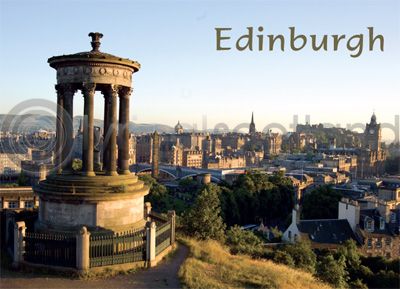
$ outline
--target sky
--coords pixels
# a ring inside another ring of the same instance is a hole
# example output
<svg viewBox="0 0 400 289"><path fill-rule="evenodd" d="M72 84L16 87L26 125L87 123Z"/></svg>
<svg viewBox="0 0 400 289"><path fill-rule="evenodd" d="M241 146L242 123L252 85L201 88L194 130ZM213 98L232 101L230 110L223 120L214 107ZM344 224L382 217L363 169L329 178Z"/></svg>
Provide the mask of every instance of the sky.
<svg viewBox="0 0 400 289"><path fill-rule="evenodd" d="M134 90L131 102L131 120L140 123L160 123L174 126L178 121L201 129L206 122L209 129L218 123L224 123L231 129L242 123L248 123L253 111L257 129L261 130L270 123L279 123L289 130L295 114L303 124L307 115L312 123L328 123L342 126L367 123L374 111L379 122L394 124L400 105L400 0L352 0L208 1L134 1L88 0L72 1L0 0L0 113L8 113L18 104L28 99L41 98L56 102L55 90L56 72L46 64L48 57L91 50L88 32L97 31L103 33L101 51L136 60L142 64L141 70L134 74ZM308 47L295 53L289 49L283 51L216 51L216 27L229 27L232 41L244 33L250 27L264 26L264 34L282 34L289 40L289 27L295 26L297 33L306 35L345 34L348 38L355 34L364 33L364 49L360 57L352 58L344 45L337 51L313 51ZM383 35L385 40L383 53L376 47L374 51L368 51L368 27L374 27L374 32ZM103 97L96 94L95 118L102 118ZM74 114L83 113L83 98L78 94L75 98ZM384 128L383 137L389 140L393 137L393 132Z"/></svg>

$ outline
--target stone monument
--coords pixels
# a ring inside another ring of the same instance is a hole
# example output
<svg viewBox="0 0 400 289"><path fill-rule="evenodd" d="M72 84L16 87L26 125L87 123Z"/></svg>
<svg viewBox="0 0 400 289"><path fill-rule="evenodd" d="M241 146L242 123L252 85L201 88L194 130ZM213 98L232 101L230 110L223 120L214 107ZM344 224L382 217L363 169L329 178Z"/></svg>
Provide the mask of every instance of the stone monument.
<svg viewBox="0 0 400 289"><path fill-rule="evenodd" d="M55 87L57 94L57 133L56 156L57 173L49 176L33 189L40 199L39 218L35 230L42 231L76 231L84 225L91 231L102 230L109 230L115 233L129 230L145 226L144 211L144 196L148 194L149 190L139 178L129 170L129 106L132 89L132 75L141 68L138 62L105 53L99 50L102 33L90 33L92 51L52 57L48 59L49 65L57 71L57 83ZM84 100L84 110L82 156L82 171L76 171L72 170L73 122L73 102L79 89L82 93ZM103 157L103 165L94 165L96 152L94 136L94 102L104 100ZM96 91L101 92L104 97L95 96ZM119 100L119 112L117 112L117 104Z"/></svg>

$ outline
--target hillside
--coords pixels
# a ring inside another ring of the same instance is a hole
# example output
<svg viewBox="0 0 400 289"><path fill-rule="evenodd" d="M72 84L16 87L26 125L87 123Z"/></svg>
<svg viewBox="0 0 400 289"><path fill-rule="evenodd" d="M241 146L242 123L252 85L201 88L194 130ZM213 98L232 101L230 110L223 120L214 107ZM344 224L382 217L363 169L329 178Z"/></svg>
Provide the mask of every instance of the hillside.
<svg viewBox="0 0 400 289"><path fill-rule="evenodd" d="M254 260L247 256L239 255L231 255L228 250L215 241L209 241L201 242L191 239L181 239L189 247L190 252L188 257L179 270L179 276L185 288L197 288L201 289L208 288L267 288L299 289L303 288L312 289L317 289L330 288L329 286L316 280L311 274L274 263L268 260Z"/></svg>
<svg viewBox="0 0 400 289"><path fill-rule="evenodd" d="M11 129L15 132L32 132L41 129L55 131L55 117L50 115L36 115L32 114L18 115L8 115L0 114L0 129L7 130ZM142 124L138 123L130 122L129 127L131 132L138 134L145 133L150 133L156 130L161 133L170 133L175 132L173 128L169 126L161 124ZM82 116L74 116L74 129L77 130L79 126ZM94 125L101 127L103 126L103 121L99 119L94 119Z"/></svg>

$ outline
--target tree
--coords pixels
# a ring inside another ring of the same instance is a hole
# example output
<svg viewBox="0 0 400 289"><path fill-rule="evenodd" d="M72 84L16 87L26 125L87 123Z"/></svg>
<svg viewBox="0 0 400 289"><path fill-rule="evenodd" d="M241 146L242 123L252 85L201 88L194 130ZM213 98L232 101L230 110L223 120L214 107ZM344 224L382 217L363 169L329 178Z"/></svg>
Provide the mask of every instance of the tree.
<svg viewBox="0 0 400 289"><path fill-rule="evenodd" d="M331 186L323 186L318 188L317 188L304 196L302 207L302 217L305 219L337 219L338 215L338 203L343 196L341 193L332 189Z"/></svg>
<svg viewBox="0 0 400 289"><path fill-rule="evenodd" d="M314 252L312 251L310 243L306 241L301 241L294 244L289 244L284 246L281 250L282 250L288 253L292 258L296 267L303 269L309 272L313 273L315 272L316 260L316 256Z"/></svg>
<svg viewBox="0 0 400 289"><path fill-rule="evenodd" d="M273 261L277 263L283 264L291 267L295 267L295 263L293 259L290 254L285 251L279 250L275 250L273 256Z"/></svg>
<svg viewBox="0 0 400 289"><path fill-rule="evenodd" d="M245 254L250 255L254 257L260 257L263 252L263 241L252 232L243 230L237 225L230 228L227 232L226 244L229 246L232 254Z"/></svg>
<svg viewBox="0 0 400 289"><path fill-rule="evenodd" d="M224 238L224 233L225 225L221 216L221 210L219 197L220 189L216 184L208 184L203 189L198 196L192 208L185 215L182 222L184 230L187 234L196 238L204 240L208 239L223 240Z"/></svg>
<svg viewBox="0 0 400 289"><path fill-rule="evenodd" d="M334 287L339 288L343 288L347 287L347 278L348 272L347 274L346 267L345 258L342 256L337 260L330 254L326 256L323 256L317 265L317 276L322 280L333 285Z"/></svg>
<svg viewBox="0 0 400 289"><path fill-rule="evenodd" d="M150 202L155 210L161 212L166 211L172 207L168 193L167 188L163 185L157 182L157 180L152 177L150 176L152 175L141 175L140 174L139 179L144 182L146 186L150 188L149 194L145 196L145 200L146 202Z"/></svg>

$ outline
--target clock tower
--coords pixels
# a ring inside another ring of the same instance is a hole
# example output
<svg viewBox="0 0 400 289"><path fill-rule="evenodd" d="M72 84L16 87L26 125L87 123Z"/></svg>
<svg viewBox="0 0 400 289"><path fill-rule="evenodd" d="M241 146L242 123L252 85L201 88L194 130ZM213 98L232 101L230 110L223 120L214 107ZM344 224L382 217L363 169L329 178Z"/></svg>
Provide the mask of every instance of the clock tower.
<svg viewBox="0 0 400 289"><path fill-rule="evenodd" d="M371 118L371 120L369 124L367 122L366 127L366 128L364 132L364 148L369 149L372 151L380 151L381 149L381 125L377 123L375 114L373 114Z"/></svg>

